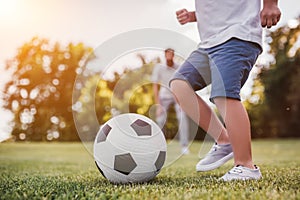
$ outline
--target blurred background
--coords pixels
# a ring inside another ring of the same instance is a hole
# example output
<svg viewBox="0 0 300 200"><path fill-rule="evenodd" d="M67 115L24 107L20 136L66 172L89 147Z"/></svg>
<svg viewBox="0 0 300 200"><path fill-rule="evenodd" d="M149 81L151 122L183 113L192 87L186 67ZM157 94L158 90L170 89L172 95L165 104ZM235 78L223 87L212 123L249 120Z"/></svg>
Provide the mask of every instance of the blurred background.
<svg viewBox="0 0 300 200"><path fill-rule="evenodd" d="M171 30L182 34L198 43L199 41L196 24L189 24L182 27L176 20L175 11L182 8L194 10L194 0L154 0L150 1L142 0L111 1L95 0L0 0L0 91L0 141L79 141L73 118L73 112L78 112L85 120L89 120L91 110L84 106L94 100L98 124L103 124L117 112L122 113L129 107L129 111L149 116L149 111L154 102L152 87L151 83L140 86L131 81L138 78L150 81L151 74L155 64L161 62L163 58L163 51L140 51L132 52L119 58L111 67L109 75L101 76L101 70L104 66L91 70L86 71L86 64L95 58L93 51L97 47L114 36L129 31L142 28L158 28ZM249 113L252 124L252 138L300 137L300 60L300 9L298 0L287 0L278 2L282 12L281 22L275 27L264 31L264 52L260 57L242 94L243 101ZM173 138L177 131L175 111L171 109L165 128L167 137ZM91 140L98 130L94 123L88 123L80 127L85 134L84 140ZM83 82L73 85L77 76L85 76ZM121 82L122 87L117 94L113 93L115 86ZM196 139L204 138L204 134L200 129ZM110 102L113 97L116 103L113 107ZM78 94L73 100L73 90ZM178 62L182 62L183 58L178 57ZM192 128L196 125L190 122Z"/></svg>

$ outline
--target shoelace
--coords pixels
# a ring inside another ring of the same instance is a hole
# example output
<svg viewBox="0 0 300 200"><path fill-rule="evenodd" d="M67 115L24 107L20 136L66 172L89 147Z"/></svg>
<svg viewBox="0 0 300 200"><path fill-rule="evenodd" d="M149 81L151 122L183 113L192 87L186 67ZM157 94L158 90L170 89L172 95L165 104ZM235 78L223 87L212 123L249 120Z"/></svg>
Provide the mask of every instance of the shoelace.
<svg viewBox="0 0 300 200"><path fill-rule="evenodd" d="M209 153L211 153L217 151L220 147L216 144L214 145L213 146L210 150Z"/></svg>
<svg viewBox="0 0 300 200"><path fill-rule="evenodd" d="M230 174L239 174L243 173L243 171L237 167L235 167L228 172Z"/></svg>

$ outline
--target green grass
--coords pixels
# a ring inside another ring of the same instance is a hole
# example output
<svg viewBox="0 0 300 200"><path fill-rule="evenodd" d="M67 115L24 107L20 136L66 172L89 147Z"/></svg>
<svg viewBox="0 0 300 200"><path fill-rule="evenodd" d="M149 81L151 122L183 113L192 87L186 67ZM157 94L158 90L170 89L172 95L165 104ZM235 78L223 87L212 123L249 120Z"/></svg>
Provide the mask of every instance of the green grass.
<svg viewBox="0 0 300 200"><path fill-rule="evenodd" d="M294 199L300 199L300 158L299 154L300 146L300 140L293 140L263 140L253 141L253 154L255 162L261 168L263 175L263 179L258 181L230 182L218 182L218 178L228 171L232 166L232 161L218 169L210 172L200 173L195 172L195 165L198 160L198 153L201 144L196 142L192 144L190 155L182 157L172 164L165 167L157 177L152 181L144 184L137 184L117 185L111 184L101 176L94 164L92 156L84 147L81 143L0 143L0 199L121 199L283 199L287 200Z"/></svg>

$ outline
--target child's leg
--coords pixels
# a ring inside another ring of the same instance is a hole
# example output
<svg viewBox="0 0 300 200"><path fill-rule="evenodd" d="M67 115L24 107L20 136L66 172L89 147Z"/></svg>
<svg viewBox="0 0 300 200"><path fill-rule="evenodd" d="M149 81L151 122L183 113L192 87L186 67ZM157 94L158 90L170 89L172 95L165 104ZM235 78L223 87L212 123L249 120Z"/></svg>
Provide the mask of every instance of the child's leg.
<svg viewBox="0 0 300 200"><path fill-rule="evenodd" d="M239 100L227 98L215 98L214 100L219 111L223 118L225 122L226 127L234 153L234 159L235 165L241 165L253 169L255 168L252 161L251 144L251 137L250 124L247 112L242 104Z"/></svg>
<svg viewBox="0 0 300 200"><path fill-rule="evenodd" d="M215 113L202 98L198 96L195 92L204 88L208 85L212 83L210 61L209 57L206 51L200 48L199 48L190 55L173 77L170 83L171 89L174 93L179 104L186 113L188 115L203 129L214 138L217 143L213 145L211 149L196 165L196 171L207 171L215 169L221 166L233 157L233 154L227 131Z"/></svg>
<svg viewBox="0 0 300 200"><path fill-rule="evenodd" d="M202 128L213 137L218 144L225 144L229 143L229 138L227 132L225 128L216 115L207 104L206 102L197 95L187 82L179 79L174 79L170 84L172 92L174 93L180 106L191 118L193 120Z"/></svg>

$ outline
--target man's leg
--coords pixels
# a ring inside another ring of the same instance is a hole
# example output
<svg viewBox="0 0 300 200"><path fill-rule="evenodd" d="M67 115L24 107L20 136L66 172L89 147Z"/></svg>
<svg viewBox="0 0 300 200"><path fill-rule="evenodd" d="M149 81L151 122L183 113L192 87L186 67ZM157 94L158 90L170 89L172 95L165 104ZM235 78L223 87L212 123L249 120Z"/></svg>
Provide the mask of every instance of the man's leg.
<svg viewBox="0 0 300 200"><path fill-rule="evenodd" d="M184 154L188 154L189 152L188 145L189 147L189 123L188 118L184 112L182 110L178 104L177 104L174 99L175 106L176 116L178 123L178 127L179 141L182 148L182 153Z"/></svg>
<svg viewBox="0 0 300 200"><path fill-rule="evenodd" d="M242 104L239 100L227 98L215 98L214 100L219 111L225 122L226 127L234 153L234 158L235 166L240 165L251 169L255 169L252 159L251 146L251 138L250 123L247 112Z"/></svg>

